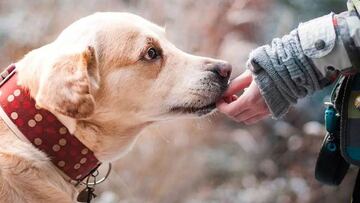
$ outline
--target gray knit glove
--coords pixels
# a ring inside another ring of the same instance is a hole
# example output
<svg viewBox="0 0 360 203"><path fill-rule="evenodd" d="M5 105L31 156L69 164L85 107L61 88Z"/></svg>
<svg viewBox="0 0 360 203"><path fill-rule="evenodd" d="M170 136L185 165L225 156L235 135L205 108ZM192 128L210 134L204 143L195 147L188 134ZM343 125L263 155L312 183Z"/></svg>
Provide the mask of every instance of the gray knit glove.
<svg viewBox="0 0 360 203"><path fill-rule="evenodd" d="M300 44L297 29L294 29L290 34L280 38L273 39L271 46L267 45L258 48L251 52L248 63L248 67L252 71L261 93L265 100L274 118L279 118L286 114L291 104L296 103L298 99L306 96L321 88L319 81L322 75L314 70L317 70L313 66L311 61L304 54Z"/></svg>

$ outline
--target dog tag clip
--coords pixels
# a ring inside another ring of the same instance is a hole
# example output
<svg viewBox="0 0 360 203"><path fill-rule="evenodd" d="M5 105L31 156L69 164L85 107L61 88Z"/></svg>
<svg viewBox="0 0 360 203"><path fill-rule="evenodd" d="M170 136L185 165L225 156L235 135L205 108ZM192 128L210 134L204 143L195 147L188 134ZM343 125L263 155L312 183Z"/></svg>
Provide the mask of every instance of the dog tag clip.
<svg viewBox="0 0 360 203"><path fill-rule="evenodd" d="M93 198L96 198L96 194L94 193L96 185L101 183L107 179L109 175L112 168L111 163L108 163L108 169L104 177L98 180L97 181L97 177L99 174L98 168L94 169L88 176L87 175L86 182L80 182L78 183L86 186L79 194L76 201L86 203L90 203ZM92 178L92 181L89 180Z"/></svg>
<svg viewBox="0 0 360 203"><path fill-rule="evenodd" d="M86 203L90 203L93 198L96 198L96 195L94 193L95 189L91 187L86 187L85 189L80 192L77 198L78 203L79 202Z"/></svg>
<svg viewBox="0 0 360 203"><path fill-rule="evenodd" d="M85 189L82 190L79 194L77 198L78 203L79 202L86 203L90 203L93 198L96 198L96 196L94 192L95 191L95 187L97 183L96 178L99 174L99 172L97 168L87 177L85 185L86 185ZM93 184L90 184L90 178L93 178L94 181Z"/></svg>

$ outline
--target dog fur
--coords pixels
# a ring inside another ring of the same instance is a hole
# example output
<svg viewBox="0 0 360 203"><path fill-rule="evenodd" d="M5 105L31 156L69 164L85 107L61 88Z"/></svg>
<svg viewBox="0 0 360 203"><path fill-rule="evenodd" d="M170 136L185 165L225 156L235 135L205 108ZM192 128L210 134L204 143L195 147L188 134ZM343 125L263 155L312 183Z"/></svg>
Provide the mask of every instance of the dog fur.
<svg viewBox="0 0 360 203"><path fill-rule="evenodd" d="M223 61L188 54L178 49L166 39L164 29L138 16L127 13L97 13L77 21L64 30L55 41L29 53L16 64L19 84L29 89L31 95L39 106L50 111L83 143L92 150L99 160L106 163L118 159L125 154L135 142L140 131L145 127L154 122L176 118L201 116L213 111L215 102L219 99L226 88L230 66ZM0 129L0 202L9 203L75 202L78 189L68 182L59 171L49 160L47 156L29 143L18 139L1 120ZM153 47L160 55L155 59L149 59L148 50ZM227 70L223 77L216 72Z"/></svg>

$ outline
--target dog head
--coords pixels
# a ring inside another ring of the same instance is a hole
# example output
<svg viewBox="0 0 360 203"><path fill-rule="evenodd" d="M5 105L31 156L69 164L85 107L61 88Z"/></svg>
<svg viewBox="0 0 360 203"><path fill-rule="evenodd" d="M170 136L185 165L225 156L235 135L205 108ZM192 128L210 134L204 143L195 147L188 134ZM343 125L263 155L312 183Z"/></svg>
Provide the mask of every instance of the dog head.
<svg viewBox="0 0 360 203"><path fill-rule="evenodd" d="M164 29L136 15L125 13L98 13L79 20L64 30L54 42L31 52L20 62L19 81L29 88L38 105L56 114L74 120L77 132L83 129L80 125L92 126L94 140L98 140L97 134L115 135L136 134L138 126L160 120L182 117L194 117L206 115L215 110L215 103L221 96L227 87L228 81L231 71L231 66L223 61L188 54L178 49L166 39ZM111 146L112 139L106 138Z"/></svg>

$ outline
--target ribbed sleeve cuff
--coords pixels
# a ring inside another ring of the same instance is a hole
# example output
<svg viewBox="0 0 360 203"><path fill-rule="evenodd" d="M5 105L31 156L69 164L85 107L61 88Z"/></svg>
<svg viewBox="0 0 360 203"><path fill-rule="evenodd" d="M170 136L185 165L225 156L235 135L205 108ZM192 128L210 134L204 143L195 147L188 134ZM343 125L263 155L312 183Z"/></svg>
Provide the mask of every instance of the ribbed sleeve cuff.
<svg viewBox="0 0 360 203"><path fill-rule="evenodd" d="M288 111L290 107L290 103L282 96L280 92L277 88L275 83L274 82L267 73L267 72L263 70L259 70L261 71L257 71L255 75L254 73L255 78L255 82L256 82L265 101L271 113L273 118L278 119L283 117Z"/></svg>

